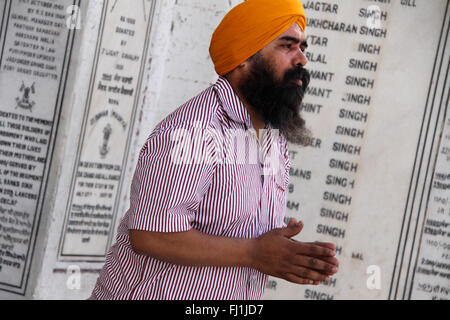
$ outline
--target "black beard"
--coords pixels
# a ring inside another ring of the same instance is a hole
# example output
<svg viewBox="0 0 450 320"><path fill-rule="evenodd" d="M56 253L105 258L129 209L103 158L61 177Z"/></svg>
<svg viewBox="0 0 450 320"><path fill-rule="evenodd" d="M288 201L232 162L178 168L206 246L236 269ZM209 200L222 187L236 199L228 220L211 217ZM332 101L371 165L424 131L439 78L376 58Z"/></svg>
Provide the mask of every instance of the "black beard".
<svg viewBox="0 0 450 320"><path fill-rule="evenodd" d="M300 115L300 107L306 90L310 81L310 75L308 71L301 66L288 70L281 81L275 79L273 69L270 64L265 61L261 55L257 54L249 60L253 63L252 68L247 78L241 81L239 85L239 90L246 102L250 104L263 118L266 123L269 123L282 134L283 134L288 142L299 145L307 145L310 137L310 132L305 127L305 121ZM298 79L302 80L302 86L300 87L295 83Z"/></svg>

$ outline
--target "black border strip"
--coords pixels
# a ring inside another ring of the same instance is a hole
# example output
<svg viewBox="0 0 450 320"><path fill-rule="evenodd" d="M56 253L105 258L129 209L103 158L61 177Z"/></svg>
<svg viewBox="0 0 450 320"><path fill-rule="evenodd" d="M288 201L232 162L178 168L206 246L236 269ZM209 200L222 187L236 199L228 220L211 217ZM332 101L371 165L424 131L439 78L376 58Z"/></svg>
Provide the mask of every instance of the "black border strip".
<svg viewBox="0 0 450 320"><path fill-rule="evenodd" d="M3 28L3 24L4 20L7 10L7 4L10 3L9 0L5 0L4 4L3 13L3 14L0 21L0 41L1 39ZM2 50L1 50L3 53L3 48L4 44L3 42Z"/></svg>
<svg viewBox="0 0 450 320"><path fill-rule="evenodd" d="M6 0L4 13L3 16L2 23L4 20L4 18L6 11L8 11L7 18L5 25L5 34L3 40L2 47L0 55L0 67L2 64L3 56L6 40L6 35L8 31L9 21L11 10L11 6L12 8L11 0L9 3L10 4L7 10L6 8L6 4L7 2L8 4L8 0ZM2 28L1 24L0 27L1 28ZM1 32L0 35L1 37Z"/></svg>
<svg viewBox="0 0 450 320"><path fill-rule="evenodd" d="M47 160L44 166L42 176L42 182L39 188L39 196L36 205L31 232L30 242L27 251L24 269L23 270L20 285L16 286L9 284L0 282L0 285L12 288L16 288L21 291L8 290L0 287L0 291L5 291L21 295L25 295L30 275L31 263L33 260L36 245L36 241L38 237L38 231L42 215L43 202L47 188L47 184L49 176L51 164L53 157L54 148L59 127L59 120L61 115L63 99L64 97L72 54L76 30L69 30L67 33L67 37L64 57L61 66L61 71L58 89L56 97L56 102L54 110L51 130L52 134L49 141L46 157ZM2 49L2 53L0 57L0 66L1 66L6 38L6 30ZM75 0L73 0L72 5L77 5L77 1L79 6L81 0ZM8 13L8 22L9 18L12 5L10 5ZM70 46L70 52L68 49Z"/></svg>

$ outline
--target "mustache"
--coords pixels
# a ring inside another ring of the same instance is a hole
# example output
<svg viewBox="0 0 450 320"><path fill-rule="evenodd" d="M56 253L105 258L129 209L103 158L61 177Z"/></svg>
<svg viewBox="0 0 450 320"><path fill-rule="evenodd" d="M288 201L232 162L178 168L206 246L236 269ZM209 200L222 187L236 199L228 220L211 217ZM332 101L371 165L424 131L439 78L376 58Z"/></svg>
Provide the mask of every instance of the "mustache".
<svg viewBox="0 0 450 320"><path fill-rule="evenodd" d="M301 80L303 83L303 88L305 88L309 85L310 81L310 74L308 70L300 66L296 67L289 70L285 73L284 81L287 83L293 80Z"/></svg>

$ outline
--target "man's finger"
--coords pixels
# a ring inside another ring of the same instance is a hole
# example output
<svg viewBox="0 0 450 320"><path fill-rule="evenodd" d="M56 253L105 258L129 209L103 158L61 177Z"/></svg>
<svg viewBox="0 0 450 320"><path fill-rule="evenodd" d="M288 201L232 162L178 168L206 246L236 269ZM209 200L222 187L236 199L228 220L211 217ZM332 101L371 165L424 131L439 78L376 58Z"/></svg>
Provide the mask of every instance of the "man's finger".
<svg viewBox="0 0 450 320"><path fill-rule="evenodd" d="M336 253L335 252L335 251L331 249L326 247L320 246L314 243L296 242L295 245L296 250L294 251L298 254L312 256L334 257Z"/></svg>
<svg viewBox="0 0 450 320"><path fill-rule="evenodd" d="M298 255L300 256L296 256L293 263L296 265L304 267L315 270L328 275L330 274L334 274L338 271L336 265L326 262L325 261L315 257L306 256L302 256Z"/></svg>
<svg viewBox="0 0 450 320"><path fill-rule="evenodd" d="M288 238L291 238L298 234L302 231L303 227L303 222L293 223L291 223L291 220L286 228L282 228L281 231L282 235Z"/></svg>
<svg viewBox="0 0 450 320"><path fill-rule="evenodd" d="M325 282L329 281L329 276L319 272L311 269L298 266L293 266L292 270L289 272L299 277L314 281L325 281Z"/></svg>
<svg viewBox="0 0 450 320"><path fill-rule="evenodd" d="M315 285L319 284L319 281L315 281L303 278L298 276L294 274L289 273L283 278L286 280L297 284L310 285Z"/></svg>
<svg viewBox="0 0 450 320"><path fill-rule="evenodd" d="M321 256L311 255L310 257L318 258L319 259L323 261L333 265L337 267L339 264L339 262L337 258L333 257L325 256Z"/></svg>
<svg viewBox="0 0 450 320"><path fill-rule="evenodd" d="M298 221L294 218L291 218L288 223L287 226L288 227L290 227L298 224L300 222L296 222Z"/></svg>
<svg viewBox="0 0 450 320"><path fill-rule="evenodd" d="M320 246L331 249L332 250L336 250L336 245L332 243L322 242L316 241L314 242L306 242L306 243L319 245Z"/></svg>

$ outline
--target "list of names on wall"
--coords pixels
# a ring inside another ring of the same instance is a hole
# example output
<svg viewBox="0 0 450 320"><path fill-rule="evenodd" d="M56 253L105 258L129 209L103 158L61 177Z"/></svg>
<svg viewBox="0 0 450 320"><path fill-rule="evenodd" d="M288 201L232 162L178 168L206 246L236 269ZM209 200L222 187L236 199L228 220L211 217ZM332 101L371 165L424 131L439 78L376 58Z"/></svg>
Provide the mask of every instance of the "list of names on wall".
<svg viewBox="0 0 450 320"><path fill-rule="evenodd" d="M97 52L93 79L91 86L73 179L60 246L60 260L82 259L87 260L103 259L110 244L122 176L123 166L126 161L130 136L139 93L151 24L152 13L154 4L152 0L139 1L135 6L130 6L128 1L105 1L103 10L102 29Z"/></svg>
<svg viewBox="0 0 450 320"><path fill-rule="evenodd" d="M66 8L74 4L72 0L64 0L56 2L48 1L19 0L2 2L1 16L10 23L4 25L3 50L0 57L0 277L0 289L21 293L25 290L29 266L33 253L34 244L46 182L46 177L56 128L58 111L61 106L62 92L68 64L70 31L66 26Z"/></svg>
<svg viewBox="0 0 450 320"><path fill-rule="evenodd" d="M355 1L331 1L303 1L307 16L308 66L312 78L301 111L313 133L308 148L290 147L291 166L289 191L286 214L286 221L291 217L304 221L305 227L298 239L305 241L319 240L335 243L337 256L340 262L339 271L329 282L314 286L300 287L275 278L270 278L267 284L266 298L313 299L374 298L387 299L398 237L425 103L441 27L448 1ZM411 69L417 62L416 50L406 40L419 16L433 21L415 35L428 37L427 47L429 51L420 57L432 63ZM437 177L442 180L446 171Z"/></svg>

